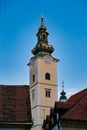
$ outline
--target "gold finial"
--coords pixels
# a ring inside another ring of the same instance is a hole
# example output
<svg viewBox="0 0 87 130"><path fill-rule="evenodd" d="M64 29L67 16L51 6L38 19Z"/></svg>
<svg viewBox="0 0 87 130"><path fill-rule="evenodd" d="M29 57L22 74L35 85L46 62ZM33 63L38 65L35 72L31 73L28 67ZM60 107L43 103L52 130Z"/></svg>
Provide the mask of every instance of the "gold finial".
<svg viewBox="0 0 87 130"><path fill-rule="evenodd" d="M64 91L64 81L62 81L62 91Z"/></svg>
<svg viewBox="0 0 87 130"><path fill-rule="evenodd" d="M44 16L42 14L41 19L41 26L44 26Z"/></svg>

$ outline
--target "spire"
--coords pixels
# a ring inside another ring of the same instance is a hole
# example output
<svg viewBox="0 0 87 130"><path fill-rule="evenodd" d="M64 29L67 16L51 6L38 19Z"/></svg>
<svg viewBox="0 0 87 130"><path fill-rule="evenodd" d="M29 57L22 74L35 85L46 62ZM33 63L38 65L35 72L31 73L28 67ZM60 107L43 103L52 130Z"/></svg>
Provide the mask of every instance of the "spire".
<svg viewBox="0 0 87 130"><path fill-rule="evenodd" d="M45 30L47 30L44 24L44 18L45 17L41 16L41 24L36 35L38 38L38 40L36 46L32 49L32 53L36 56L43 56L47 54L50 54L51 56L51 54L54 50L53 46L48 44L48 37L49 33Z"/></svg>
<svg viewBox="0 0 87 130"><path fill-rule="evenodd" d="M61 102L65 102L67 99L66 95L65 97L66 93L65 91L64 93L64 80L62 83L62 92L60 93L61 95L59 101Z"/></svg>
<svg viewBox="0 0 87 130"><path fill-rule="evenodd" d="M44 16L41 16L41 24L38 30L39 31L44 29L46 32L46 28L44 24Z"/></svg>
<svg viewBox="0 0 87 130"><path fill-rule="evenodd" d="M41 26L44 26L44 18L45 17L41 16Z"/></svg>
<svg viewBox="0 0 87 130"><path fill-rule="evenodd" d="M62 81L62 93L64 90L64 81Z"/></svg>

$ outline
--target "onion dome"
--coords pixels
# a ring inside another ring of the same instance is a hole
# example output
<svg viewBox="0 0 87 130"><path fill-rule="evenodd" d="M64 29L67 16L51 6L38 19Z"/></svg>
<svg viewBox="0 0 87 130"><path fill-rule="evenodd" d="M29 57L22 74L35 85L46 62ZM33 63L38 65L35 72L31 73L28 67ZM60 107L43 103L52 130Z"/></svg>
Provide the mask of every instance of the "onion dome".
<svg viewBox="0 0 87 130"><path fill-rule="evenodd" d="M62 82L62 92L60 93L61 95L59 101L61 102L65 102L67 100L66 93L65 91L64 93L64 82Z"/></svg>
<svg viewBox="0 0 87 130"><path fill-rule="evenodd" d="M38 41L36 45L32 50L32 54L34 54L36 56L43 56L47 54L50 54L51 56L51 54L54 50L53 46L48 44L48 37L49 33L45 31L47 30L44 24L44 19L45 18L41 17L41 24L36 35L38 37Z"/></svg>

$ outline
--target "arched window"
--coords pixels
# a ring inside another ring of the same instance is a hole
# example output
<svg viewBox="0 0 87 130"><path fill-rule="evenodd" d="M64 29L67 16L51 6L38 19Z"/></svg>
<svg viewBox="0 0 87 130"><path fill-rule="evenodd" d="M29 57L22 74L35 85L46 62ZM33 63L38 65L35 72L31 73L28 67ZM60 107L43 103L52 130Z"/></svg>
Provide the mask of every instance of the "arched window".
<svg viewBox="0 0 87 130"><path fill-rule="evenodd" d="M43 40L45 40L45 34L43 34Z"/></svg>
<svg viewBox="0 0 87 130"><path fill-rule="evenodd" d="M50 74L48 73L45 74L45 79L48 80L50 80Z"/></svg>

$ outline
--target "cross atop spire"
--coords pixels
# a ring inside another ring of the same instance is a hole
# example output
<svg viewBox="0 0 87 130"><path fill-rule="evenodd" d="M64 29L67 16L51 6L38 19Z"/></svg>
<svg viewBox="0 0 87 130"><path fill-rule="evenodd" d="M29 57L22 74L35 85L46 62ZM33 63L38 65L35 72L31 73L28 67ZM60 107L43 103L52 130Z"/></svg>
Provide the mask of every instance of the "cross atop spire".
<svg viewBox="0 0 87 130"><path fill-rule="evenodd" d="M44 26L44 16L41 16L41 26Z"/></svg>
<svg viewBox="0 0 87 130"><path fill-rule="evenodd" d="M42 14L41 19L41 24L39 28L39 31L44 30L46 31L46 28L44 24L44 16Z"/></svg>
<svg viewBox="0 0 87 130"><path fill-rule="evenodd" d="M64 81L62 81L62 93L64 90Z"/></svg>

